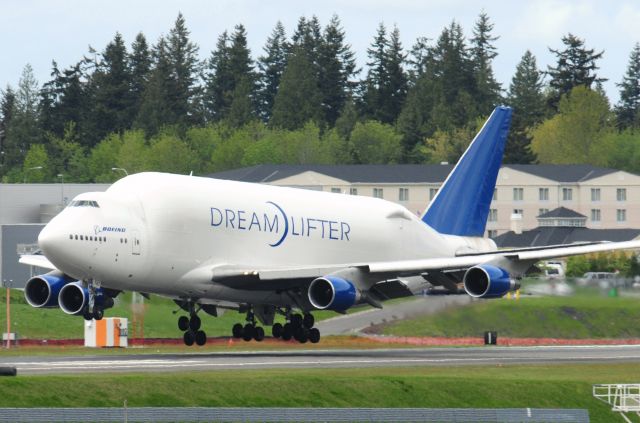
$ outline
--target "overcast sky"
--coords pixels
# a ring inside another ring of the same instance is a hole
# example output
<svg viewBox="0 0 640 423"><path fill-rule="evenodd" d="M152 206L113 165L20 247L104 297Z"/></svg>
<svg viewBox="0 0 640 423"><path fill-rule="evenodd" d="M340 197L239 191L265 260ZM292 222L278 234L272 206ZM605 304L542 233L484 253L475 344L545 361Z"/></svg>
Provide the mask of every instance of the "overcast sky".
<svg viewBox="0 0 640 423"><path fill-rule="evenodd" d="M317 15L324 27L333 14L338 14L361 67L366 61L366 50L372 40L379 21L390 27L395 24L399 27L404 47L409 50L418 36L436 39L443 28L454 19L460 23L469 38L477 15L484 9L495 25L493 34L501 37L496 43L499 55L493 65L497 80L507 89L516 65L527 48L536 56L540 68L554 63L554 57L547 48L562 48L561 37L570 32L586 40L587 47L605 51L604 58L599 61L599 76L609 78L604 87L613 103L619 98L616 83L620 82L627 66L629 54L634 44L640 40L640 1L542 0L519 1L491 0L329 0L315 1L293 0L192 0L174 1L152 0L111 0L98 2L85 0L0 0L0 86L16 85L25 64L30 63L40 84L49 79L52 59L62 68L75 64L87 51L89 45L101 52L117 31L123 35L128 45L141 30L151 44L171 28L180 10L184 15L193 40L200 46L200 58L209 57L218 36L224 30L232 31L235 24L242 23L247 27L249 44L254 58L262 54L262 46L278 20L282 21L289 37L299 17Z"/></svg>

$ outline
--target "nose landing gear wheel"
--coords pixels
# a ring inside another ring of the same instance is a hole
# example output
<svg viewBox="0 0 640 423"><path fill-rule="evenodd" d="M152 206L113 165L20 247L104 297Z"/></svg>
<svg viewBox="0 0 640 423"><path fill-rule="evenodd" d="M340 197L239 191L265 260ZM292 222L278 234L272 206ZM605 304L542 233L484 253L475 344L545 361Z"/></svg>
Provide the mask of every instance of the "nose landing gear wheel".
<svg viewBox="0 0 640 423"><path fill-rule="evenodd" d="M185 331L189 329L189 318L186 316L181 316L178 320L178 327L181 331Z"/></svg>

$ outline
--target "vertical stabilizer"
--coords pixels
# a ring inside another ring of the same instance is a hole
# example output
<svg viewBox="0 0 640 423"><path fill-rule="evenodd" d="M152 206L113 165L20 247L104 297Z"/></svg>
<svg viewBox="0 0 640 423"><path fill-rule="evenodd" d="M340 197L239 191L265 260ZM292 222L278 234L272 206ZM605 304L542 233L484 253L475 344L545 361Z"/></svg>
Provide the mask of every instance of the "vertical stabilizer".
<svg viewBox="0 0 640 423"><path fill-rule="evenodd" d="M500 106L495 108L491 115L469 146L443 184L422 217L424 222L440 233L461 236L483 236L494 190L503 155L505 143L509 129L512 110L508 107Z"/></svg>

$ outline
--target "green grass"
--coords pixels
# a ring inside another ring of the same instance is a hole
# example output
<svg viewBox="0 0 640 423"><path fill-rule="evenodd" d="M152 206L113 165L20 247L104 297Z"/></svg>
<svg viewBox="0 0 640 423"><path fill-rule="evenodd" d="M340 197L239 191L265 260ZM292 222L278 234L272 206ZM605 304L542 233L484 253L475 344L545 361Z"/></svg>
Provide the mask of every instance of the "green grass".
<svg viewBox="0 0 640 423"><path fill-rule="evenodd" d="M0 379L0 407L120 407L126 399L129 406L213 406L246 407L277 406L288 407L404 407L557 408L588 408L592 422L607 422L615 419L608 406L592 398L592 385L598 383L631 383L640 380L640 365L613 365L446 367L383 368L378 369L242 370L156 374L60 376L22 376Z"/></svg>
<svg viewBox="0 0 640 423"><path fill-rule="evenodd" d="M58 308L44 309L33 308L26 303L21 292L12 290L11 299L11 324L13 332L17 332L22 339L76 339L84 337L83 317L79 316L69 316ZM172 313L179 308L173 301L162 297L151 296L151 300L145 300L144 329L144 338L180 338L182 334L177 327L177 320L179 315L187 315L183 310L176 314ZM233 323L245 323L245 314L241 314L236 311L228 310L220 317L210 316L203 312L198 314L202 319L202 329L210 336L230 336ZM125 317L129 319L130 331L132 322L131 299L131 293L119 295L116 299L116 303L114 307L105 311L105 317ZM6 291L2 290L0 294L0 333L6 331ZM328 311L313 313L317 320L333 317L338 314Z"/></svg>
<svg viewBox="0 0 640 423"><path fill-rule="evenodd" d="M552 337L577 339L582 338L640 338L640 302L637 298L617 297L610 298L598 292L582 291L578 294L570 297L537 297L521 296L519 300L500 299L490 300L478 300L469 306L452 308L435 315L412 318L391 323L373 330L389 335L410 336L438 336L453 337L478 336L488 329L498 331L499 336L518 337Z"/></svg>

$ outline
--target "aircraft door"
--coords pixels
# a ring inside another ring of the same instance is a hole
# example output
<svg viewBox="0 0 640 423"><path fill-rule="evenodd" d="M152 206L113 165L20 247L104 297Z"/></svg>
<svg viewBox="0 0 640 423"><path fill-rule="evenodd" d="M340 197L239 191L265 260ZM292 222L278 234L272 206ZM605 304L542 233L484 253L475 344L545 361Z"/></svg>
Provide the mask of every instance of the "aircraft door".
<svg viewBox="0 0 640 423"><path fill-rule="evenodd" d="M141 253L141 243L139 231L135 230L134 230L130 233L132 233L132 254L135 255L140 255Z"/></svg>

